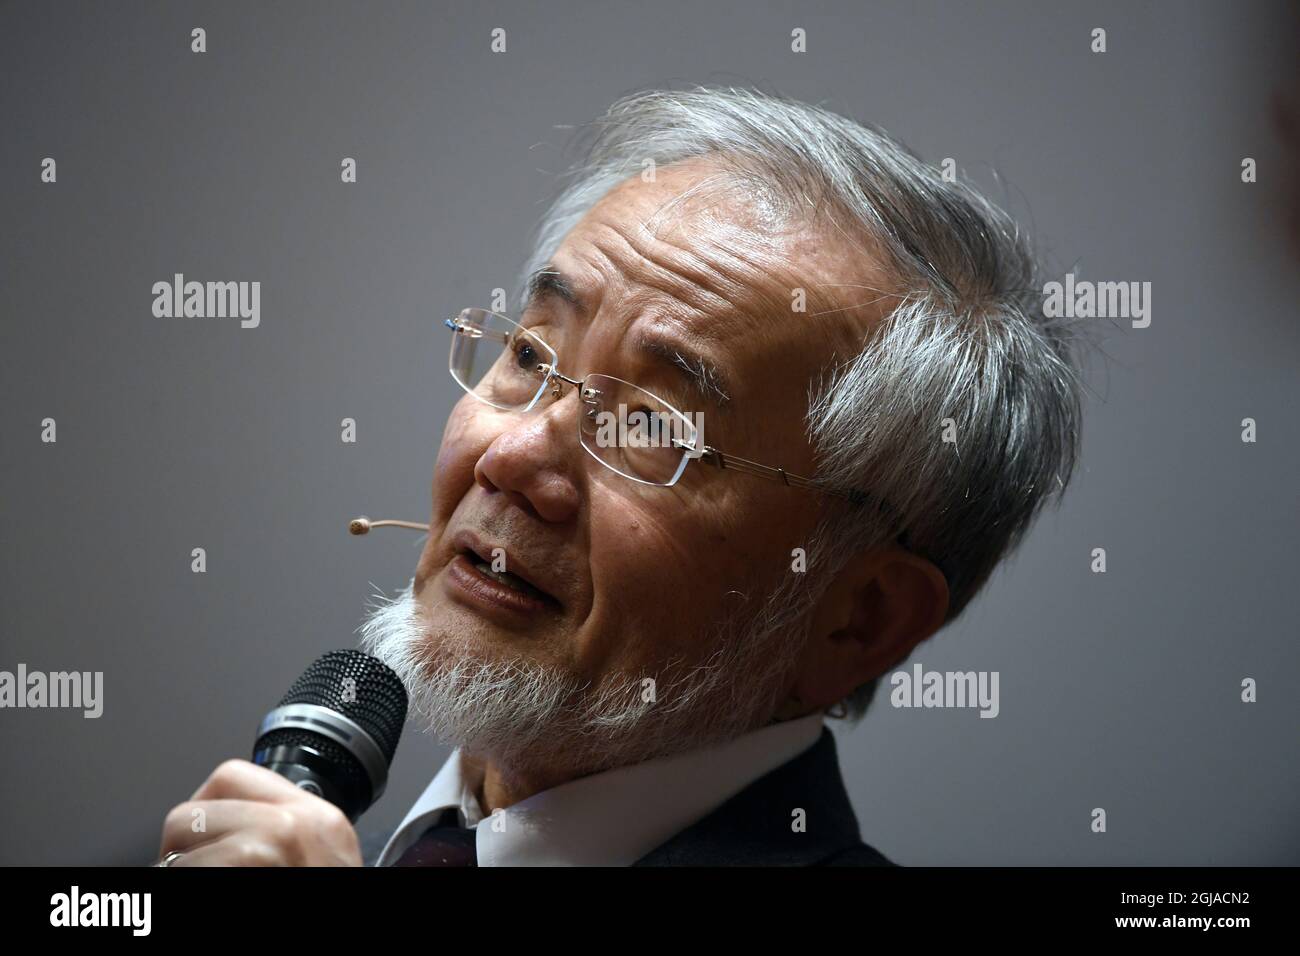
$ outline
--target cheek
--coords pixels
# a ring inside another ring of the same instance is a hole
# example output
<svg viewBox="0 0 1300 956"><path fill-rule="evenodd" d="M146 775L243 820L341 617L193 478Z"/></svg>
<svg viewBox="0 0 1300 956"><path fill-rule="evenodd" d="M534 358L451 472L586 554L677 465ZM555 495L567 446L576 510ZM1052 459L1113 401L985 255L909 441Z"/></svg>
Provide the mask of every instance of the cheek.
<svg viewBox="0 0 1300 956"><path fill-rule="evenodd" d="M777 497L752 511L765 516L763 520L741 520L731 502L712 501L693 512L682 508L680 520L669 523L657 512L634 513L625 508L611 509L608 527L592 529L591 572L596 595L605 611L600 623L612 629L623 665L673 657L695 660L708 656L720 624L729 620L745 621L760 609L772 590L793 574L791 548L808 544L800 533L799 512L788 499ZM776 492L791 493L778 485Z"/></svg>
<svg viewBox="0 0 1300 956"><path fill-rule="evenodd" d="M733 589L746 590L737 580L740 570L717 527L702 527L698 521L665 522L662 513L632 511L623 503L609 510L605 522L593 513L590 552L591 579L597 604L602 610L597 627L614 635L614 644L625 663L685 655L691 657L702 648L701 635L738 603L738 599L725 593Z"/></svg>
<svg viewBox="0 0 1300 956"><path fill-rule="evenodd" d="M476 429L473 409L466 406L463 399L453 410L446 424L432 476L432 490L435 514L449 514L474 482L474 470L477 462L490 442L489 437L480 429Z"/></svg>

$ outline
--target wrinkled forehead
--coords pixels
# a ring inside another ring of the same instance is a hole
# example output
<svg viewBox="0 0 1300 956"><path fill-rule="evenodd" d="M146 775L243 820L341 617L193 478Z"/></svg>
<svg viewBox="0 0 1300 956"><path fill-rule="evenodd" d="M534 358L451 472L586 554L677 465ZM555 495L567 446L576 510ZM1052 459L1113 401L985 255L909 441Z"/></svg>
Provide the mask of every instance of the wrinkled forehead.
<svg viewBox="0 0 1300 956"><path fill-rule="evenodd" d="M870 291L872 258L846 237L836 235L826 222L800 214L773 191L704 160L694 160L628 178L600 199L567 235L552 260L593 308L646 317L717 345L735 346L740 340L782 350L810 343L860 339L861 316L853 316L853 305L876 297Z"/></svg>

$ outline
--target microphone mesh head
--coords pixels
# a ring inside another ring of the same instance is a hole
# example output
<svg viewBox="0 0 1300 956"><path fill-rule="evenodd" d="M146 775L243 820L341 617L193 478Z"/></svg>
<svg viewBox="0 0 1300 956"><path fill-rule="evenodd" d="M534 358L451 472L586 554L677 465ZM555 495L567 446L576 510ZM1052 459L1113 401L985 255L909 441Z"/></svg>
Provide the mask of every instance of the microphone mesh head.
<svg viewBox="0 0 1300 956"><path fill-rule="evenodd" d="M278 705L313 704L329 708L351 719L371 736L379 746L387 762L391 763L406 719L408 704L407 692L399 677L386 665L376 658L358 651L349 649L329 652L317 659L292 686Z"/></svg>

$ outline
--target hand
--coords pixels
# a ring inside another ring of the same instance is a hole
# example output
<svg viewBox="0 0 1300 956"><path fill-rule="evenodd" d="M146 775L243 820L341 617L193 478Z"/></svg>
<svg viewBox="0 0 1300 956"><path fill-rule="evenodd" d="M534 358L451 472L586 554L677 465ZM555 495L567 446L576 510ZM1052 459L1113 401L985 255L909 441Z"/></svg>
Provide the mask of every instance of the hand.
<svg viewBox="0 0 1300 956"><path fill-rule="evenodd" d="M330 803L295 786L280 775L245 760L232 759L220 764L189 800L174 807L165 818L159 857L176 850L182 853L170 866L362 866L358 835L342 811ZM196 829L196 821L202 821L202 829Z"/></svg>

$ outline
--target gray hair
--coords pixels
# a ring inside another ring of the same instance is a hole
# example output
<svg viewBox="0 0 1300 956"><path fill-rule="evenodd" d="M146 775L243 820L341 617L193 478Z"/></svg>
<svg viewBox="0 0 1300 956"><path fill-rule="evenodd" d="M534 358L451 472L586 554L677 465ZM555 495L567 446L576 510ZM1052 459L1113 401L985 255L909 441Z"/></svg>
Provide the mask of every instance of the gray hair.
<svg viewBox="0 0 1300 956"><path fill-rule="evenodd" d="M851 556L891 542L905 529L908 546L943 569L950 590L948 622L955 618L1020 540L1043 503L1064 491L1077 458L1081 417L1079 376L1069 327L1044 317L1033 254L1013 219L963 182L951 182L885 133L821 108L754 90L696 87L687 91L645 91L617 100L595 124L587 153L541 223L525 276L543 267L578 220L612 188L646 168L706 158L768 202L774 197L788 214L826 223L861 249L864 283L886 265L891 287L871 290L892 302L857 354L835 361L809 388L806 425L822 481L875 494L893 505L889 519L876 510L828 503L808 549L809 566L822 569L795 600L803 610L812 605ZM877 682L872 681L843 701L844 715L855 721L867 710Z"/></svg>

